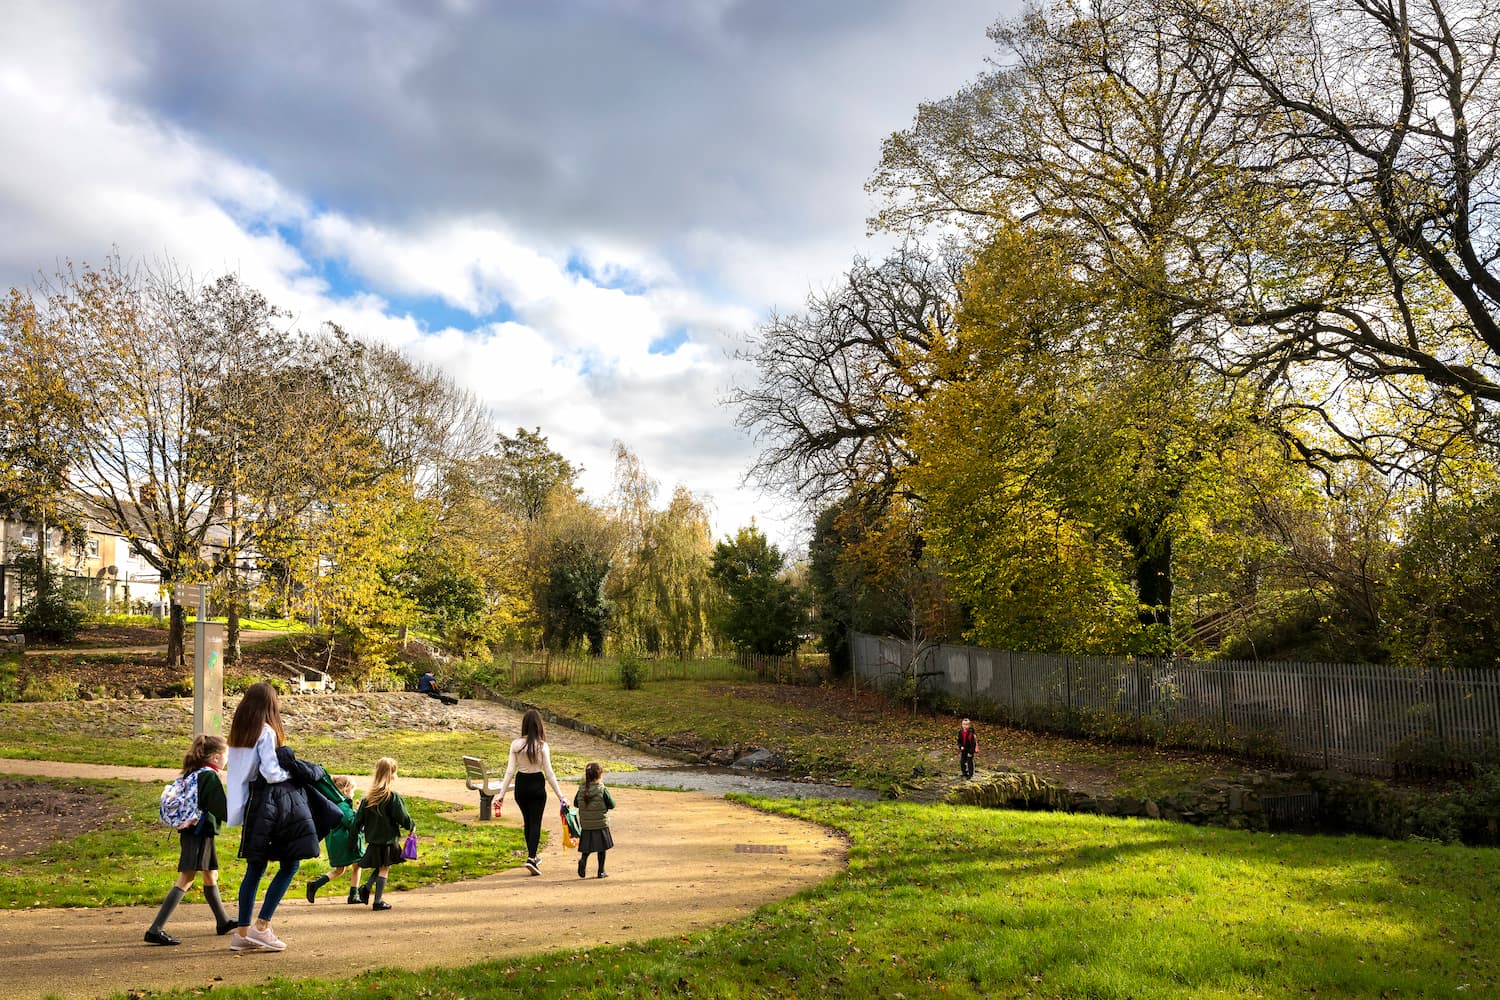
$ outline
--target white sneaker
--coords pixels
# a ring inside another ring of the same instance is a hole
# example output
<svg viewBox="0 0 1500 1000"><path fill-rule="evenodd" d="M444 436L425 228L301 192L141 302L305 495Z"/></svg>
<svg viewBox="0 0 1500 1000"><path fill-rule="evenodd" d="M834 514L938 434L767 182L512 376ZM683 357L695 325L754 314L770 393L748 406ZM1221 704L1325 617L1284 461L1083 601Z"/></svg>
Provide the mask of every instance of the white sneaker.
<svg viewBox="0 0 1500 1000"><path fill-rule="evenodd" d="M233 952L250 951L261 950L260 944L248 937L232 931L229 936L229 949Z"/></svg>
<svg viewBox="0 0 1500 1000"><path fill-rule="evenodd" d="M263 930L252 925L247 932L246 938L252 941L261 948L274 951L283 951L286 947L285 942L278 938L272 929L268 926Z"/></svg>

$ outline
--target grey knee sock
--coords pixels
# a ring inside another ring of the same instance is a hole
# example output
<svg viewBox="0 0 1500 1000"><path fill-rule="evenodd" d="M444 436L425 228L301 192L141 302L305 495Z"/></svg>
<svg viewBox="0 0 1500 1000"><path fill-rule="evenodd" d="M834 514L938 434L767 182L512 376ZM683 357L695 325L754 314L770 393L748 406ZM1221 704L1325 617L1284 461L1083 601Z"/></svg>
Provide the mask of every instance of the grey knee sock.
<svg viewBox="0 0 1500 1000"><path fill-rule="evenodd" d="M169 919L180 901L184 895L184 890L174 885L169 891L156 916L150 929L160 931Z"/></svg>
<svg viewBox="0 0 1500 1000"><path fill-rule="evenodd" d="M387 878L377 876L374 880L374 888L373 901L377 904L381 902L387 882Z"/></svg>
<svg viewBox="0 0 1500 1000"><path fill-rule="evenodd" d="M221 925L229 923L231 919L225 909L221 899L217 885L205 886L204 891L206 900L210 906L216 920Z"/></svg>
<svg viewBox="0 0 1500 1000"><path fill-rule="evenodd" d="M605 871L605 863L606 851L602 850L598 852L598 862L597 871L601 873Z"/></svg>

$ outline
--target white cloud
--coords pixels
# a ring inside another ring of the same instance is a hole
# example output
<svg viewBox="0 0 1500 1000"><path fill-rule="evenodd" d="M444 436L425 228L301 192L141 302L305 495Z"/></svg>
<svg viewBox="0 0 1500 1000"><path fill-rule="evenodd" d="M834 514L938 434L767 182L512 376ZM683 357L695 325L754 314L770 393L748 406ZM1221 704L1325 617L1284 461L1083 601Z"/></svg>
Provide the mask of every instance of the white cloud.
<svg viewBox="0 0 1500 1000"><path fill-rule="evenodd" d="M769 308L792 309L837 276L864 244L865 180L884 134L909 122L918 100L950 93L981 69L993 0L874 0L857 8L776 0L700 0L667 6L622 0L565 0L549 5L302 3L205 6L186 0L125 4L22 0L8 5L0 53L0 228L0 282L25 285L66 258L97 263L113 247L141 263L166 257L201 277L233 270L309 328L329 321L438 365L490 405L500 429L539 426L566 455L586 465L589 491L606 493L616 437L636 450L667 496L677 482L715 499L719 535L755 517L790 541L786 506L740 486L753 447L717 401L739 370L731 352ZM650 353L653 344L681 342L671 354Z"/></svg>

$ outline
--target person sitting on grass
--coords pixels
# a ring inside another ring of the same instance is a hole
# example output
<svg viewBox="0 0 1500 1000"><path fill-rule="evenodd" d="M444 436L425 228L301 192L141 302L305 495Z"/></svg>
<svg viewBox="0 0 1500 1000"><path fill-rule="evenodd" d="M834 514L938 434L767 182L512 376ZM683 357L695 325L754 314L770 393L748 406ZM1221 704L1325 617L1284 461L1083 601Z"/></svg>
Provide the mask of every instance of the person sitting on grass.
<svg viewBox="0 0 1500 1000"><path fill-rule="evenodd" d="M445 693L438 687L434 673L428 669L420 678L418 684L418 692L439 700L445 704L451 705L458 703L458 698Z"/></svg>

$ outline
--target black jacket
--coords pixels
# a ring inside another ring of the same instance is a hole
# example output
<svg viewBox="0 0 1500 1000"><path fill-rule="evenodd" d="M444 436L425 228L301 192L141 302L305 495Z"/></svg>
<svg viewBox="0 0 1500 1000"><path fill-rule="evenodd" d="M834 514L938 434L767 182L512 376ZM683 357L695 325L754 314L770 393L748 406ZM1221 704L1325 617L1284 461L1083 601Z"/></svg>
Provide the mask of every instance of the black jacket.
<svg viewBox="0 0 1500 1000"><path fill-rule="evenodd" d="M342 819L341 811L311 786L325 774L321 766L297 760L289 747L283 746L277 750L279 764L293 775L289 781L269 783L258 777L251 781L238 856L246 860L267 861L305 860L319 857L321 839Z"/></svg>

